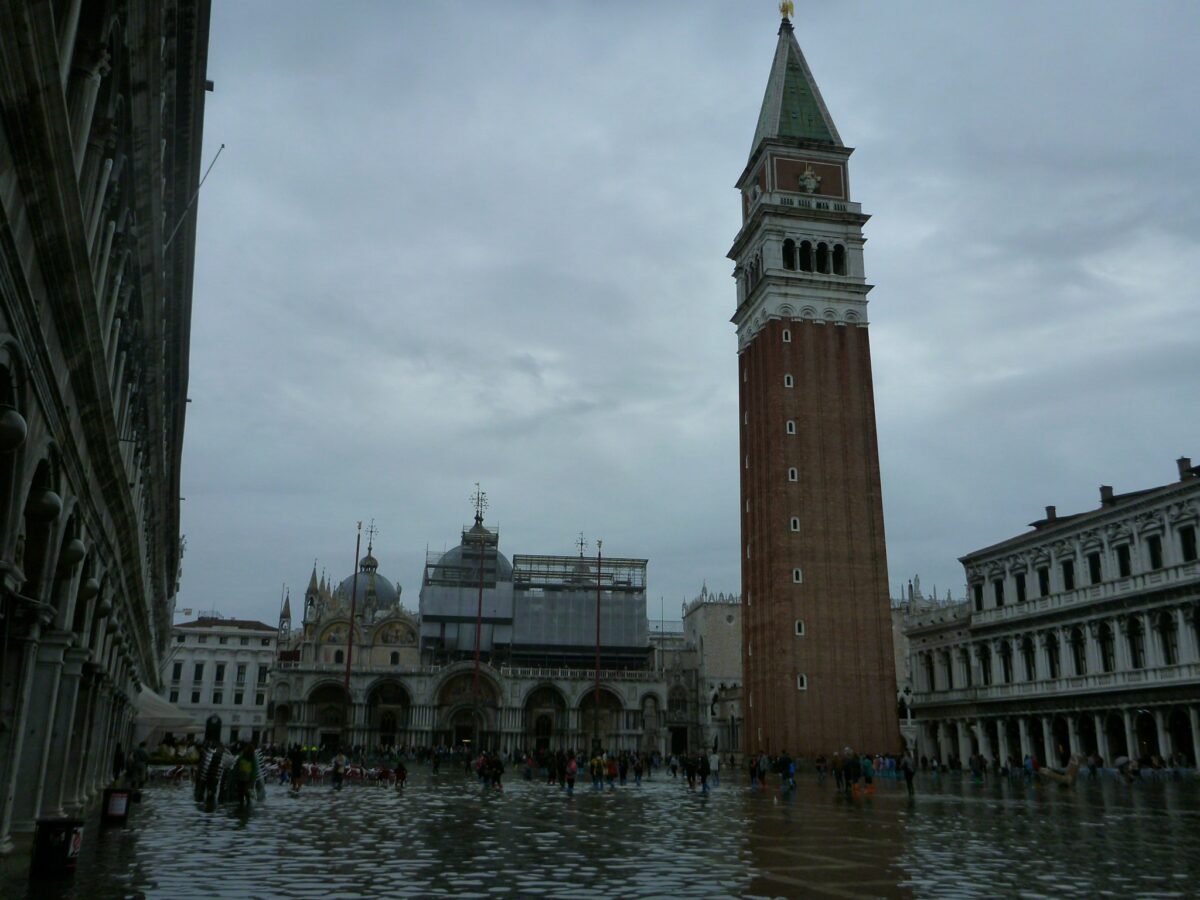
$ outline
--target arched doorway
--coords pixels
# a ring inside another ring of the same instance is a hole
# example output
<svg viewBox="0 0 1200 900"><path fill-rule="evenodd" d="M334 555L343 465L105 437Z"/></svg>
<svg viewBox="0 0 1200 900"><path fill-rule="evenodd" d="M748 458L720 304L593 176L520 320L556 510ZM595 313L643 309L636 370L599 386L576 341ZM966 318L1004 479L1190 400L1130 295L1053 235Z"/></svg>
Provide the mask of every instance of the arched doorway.
<svg viewBox="0 0 1200 900"><path fill-rule="evenodd" d="M599 744L599 748L609 752L621 749L635 749L623 747L621 741L621 733L623 729L624 708L622 702L614 693L602 687L599 692L597 704L597 693L594 688L585 693L579 704L582 733L588 737L590 746L594 748Z"/></svg>
<svg viewBox="0 0 1200 900"><path fill-rule="evenodd" d="M411 705L410 697L405 687L396 681L386 680L373 685L368 695L368 726L371 732L371 738L373 745L381 747L394 747L405 742L409 712Z"/></svg>
<svg viewBox="0 0 1200 900"><path fill-rule="evenodd" d="M477 683L473 672L467 671L451 675L438 690L438 741L451 746L465 746L473 750L498 749L499 736L496 727L500 706L498 689L489 677L480 674Z"/></svg>
<svg viewBox="0 0 1200 900"><path fill-rule="evenodd" d="M524 715L525 744L539 751L561 748L565 749L565 737L567 729L567 705L564 695L553 685L542 685L531 692L525 702Z"/></svg>
<svg viewBox="0 0 1200 900"><path fill-rule="evenodd" d="M1172 709L1168 721L1168 727L1171 743L1176 752L1181 753L1186 757L1189 765L1194 767L1196 763L1196 750L1193 740L1188 712L1185 708L1177 707Z"/></svg>
<svg viewBox="0 0 1200 900"><path fill-rule="evenodd" d="M1161 755L1158 739L1156 722L1150 711L1141 709L1136 716L1134 729L1137 742L1137 756L1139 760Z"/></svg>
<svg viewBox="0 0 1200 900"><path fill-rule="evenodd" d="M1066 719L1062 714L1054 717L1052 724L1052 740L1055 759L1050 763L1056 765L1066 765L1069 760L1070 754L1069 727Z"/></svg>
<svg viewBox="0 0 1200 900"><path fill-rule="evenodd" d="M1077 731L1080 750L1085 754L1099 754L1099 747L1094 716L1086 713L1079 716L1077 722Z"/></svg>
<svg viewBox="0 0 1200 900"><path fill-rule="evenodd" d="M1045 758L1046 735L1042 728L1042 720L1040 716L1029 716L1029 750L1043 766L1050 761Z"/></svg>
<svg viewBox="0 0 1200 900"><path fill-rule="evenodd" d="M326 684L316 688L309 696L310 715L308 720L315 725L318 746L329 752L335 752L349 743L347 728L349 719L350 699L344 688L336 684Z"/></svg>

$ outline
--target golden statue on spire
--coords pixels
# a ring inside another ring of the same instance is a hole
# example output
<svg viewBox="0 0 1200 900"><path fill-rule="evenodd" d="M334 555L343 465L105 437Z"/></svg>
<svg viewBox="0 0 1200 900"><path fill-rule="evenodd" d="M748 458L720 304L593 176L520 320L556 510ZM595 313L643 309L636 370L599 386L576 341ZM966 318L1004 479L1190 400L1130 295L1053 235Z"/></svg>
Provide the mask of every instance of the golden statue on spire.
<svg viewBox="0 0 1200 900"><path fill-rule="evenodd" d="M789 19L794 16L794 5L792 0L783 0L779 5L779 10L783 19Z"/></svg>

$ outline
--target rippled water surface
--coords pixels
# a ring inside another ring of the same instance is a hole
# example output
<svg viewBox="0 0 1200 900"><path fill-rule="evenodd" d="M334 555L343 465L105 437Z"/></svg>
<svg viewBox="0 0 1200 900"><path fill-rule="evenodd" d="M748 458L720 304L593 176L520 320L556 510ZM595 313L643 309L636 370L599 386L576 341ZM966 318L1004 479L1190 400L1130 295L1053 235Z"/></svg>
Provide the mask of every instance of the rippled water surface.
<svg viewBox="0 0 1200 900"><path fill-rule="evenodd" d="M189 785L152 785L125 828L98 829L92 811L77 875L72 884L29 891L29 897L322 897L447 896L468 897L979 896L1198 896L1200 881L1200 786L1197 782L1081 783L1072 789L1001 782L978 786L950 777L938 782L919 777L917 800L909 802L901 785L886 781L872 797L849 803L810 776L787 801L774 793L748 794L743 784L724 784L708 796L691 793L668 777L597 794L579 789L573 798L546 784L509 780L503 792L483 791L460 774L443 770L438 777L416 766L405 793L374 786L307 786L297 798L273 785L266 802L247 815L227 808L207 813L193 802ZM26 886L0 883L2 896L20 896Z"/></svg>

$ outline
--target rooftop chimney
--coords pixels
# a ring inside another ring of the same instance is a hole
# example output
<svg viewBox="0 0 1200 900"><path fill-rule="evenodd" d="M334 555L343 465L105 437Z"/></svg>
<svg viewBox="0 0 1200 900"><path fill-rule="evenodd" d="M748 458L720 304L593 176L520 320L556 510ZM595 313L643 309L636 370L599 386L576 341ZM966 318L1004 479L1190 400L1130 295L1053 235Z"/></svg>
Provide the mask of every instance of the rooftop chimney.
<svg viewBox="0 0 1200 900"><path fill-rule="evenodd" d="M1052 522L1056 520L1056 506L1050 505L1045 507L1046 518L1047 522Z"/></svg>
<svg viewBox="0 0 1200 900"><path fill-rule="evenodd" d="M1187 457L1180 457L1177 461L1179 476L1180 480L1185 480L1197 476L1192 470L1192 466L1191 459Z"/></svg>
<svg viewBox="0 0 1200 900"><path fill-rule="evenodd" d="M1109 485L1101 485L1099 489L1101 502L1102 506L1112 505L1114 501L1113 491L1113 487Z"/></svg>

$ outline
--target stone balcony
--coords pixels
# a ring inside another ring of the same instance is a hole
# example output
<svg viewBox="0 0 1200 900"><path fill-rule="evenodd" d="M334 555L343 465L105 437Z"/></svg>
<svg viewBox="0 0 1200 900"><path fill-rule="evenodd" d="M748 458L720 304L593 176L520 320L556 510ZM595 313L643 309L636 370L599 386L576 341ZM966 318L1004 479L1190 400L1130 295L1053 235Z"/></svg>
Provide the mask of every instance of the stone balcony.
<svg viewBox="0 0 1200 900"><path fill-rule="evenodd" d="M921 707L951 704L1035 699L1043 697L1057 697L1186 684L1196 685L1200 680L1200 661L1170 666L1062 677L1057 679L1042 679L930 692L926 691L914 693L912 699L913 712L919 712Z"/></svg>
<svg viewBox="0 0 1200 900"><path fill-rule="evenodd" d="M1166 588L1200 582L1200 560L1082 587L1068 591L972 613L969 620L972 627L984 627L1053 614L1064 611L1087 610L1090 615L1098 604L1128 596L1137 596Z"/></svg>

